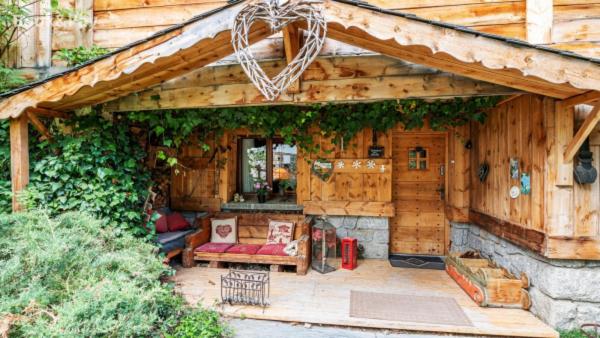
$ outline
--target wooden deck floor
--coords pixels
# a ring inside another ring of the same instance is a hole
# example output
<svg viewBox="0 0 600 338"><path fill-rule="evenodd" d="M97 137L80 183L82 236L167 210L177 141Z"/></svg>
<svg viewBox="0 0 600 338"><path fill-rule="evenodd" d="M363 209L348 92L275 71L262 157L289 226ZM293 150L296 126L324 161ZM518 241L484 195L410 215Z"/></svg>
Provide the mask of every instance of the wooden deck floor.
<svg viewBox="0 0 600 338"><path fill-rule="evenodd" d="M479 308L444 271L392 268L386 260L367 260L360 262L359 268L353 271L341 270L324 275L311 271L305 276L298 276L292 273L271 273L271 306L264 310L258 307L224 305L216 308L225 315L236 317L321 324L446 333L507 336L514 337L558 337L558 333L527 311L516 309ZM455 299L472 322L474 326L435 325L418 323L356 318L349 317L350 290L392 293L408 295L451 297ZM190 303L211 306L220 300L220 277L227 270L197 267L189 269L180 269L174 278L179 289Z"/></svg>

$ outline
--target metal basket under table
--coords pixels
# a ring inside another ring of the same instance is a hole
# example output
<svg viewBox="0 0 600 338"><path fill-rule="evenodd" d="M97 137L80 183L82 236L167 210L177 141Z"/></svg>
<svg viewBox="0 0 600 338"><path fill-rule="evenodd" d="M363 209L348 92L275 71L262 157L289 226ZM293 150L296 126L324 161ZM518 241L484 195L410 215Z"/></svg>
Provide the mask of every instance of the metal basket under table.
<svg viewBox="0 0 600 338"><path fill-rule="evenodd" d="M269 305L270 289L270 278L269 271L255 271L230 269L226 275L221 276L221 298L222 304L236 304L253 305L265 307Z"/></svg>

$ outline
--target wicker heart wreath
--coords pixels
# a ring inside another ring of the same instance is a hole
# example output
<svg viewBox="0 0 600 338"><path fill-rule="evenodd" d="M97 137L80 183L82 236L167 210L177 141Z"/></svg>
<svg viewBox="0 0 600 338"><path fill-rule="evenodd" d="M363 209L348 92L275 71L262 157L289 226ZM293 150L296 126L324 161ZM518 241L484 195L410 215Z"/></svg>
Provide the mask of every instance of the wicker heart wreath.
<svg viewBox="0 0 600 338"><path fill-rule="evenodd" d="M235 19L232 31L232 43L238 60L247 75L253 83L265 97L268 101L273 101L285 90L296 81L318 55L325 41L327 26L321 11L312 5L322 1L310 0L292 0L284 5L277 0L263 0L263 1L251 4L242 9ZM295 57L279 74L272 79L267 76L254 57L251 51L248 38L252 23L262 21L269 24L273 33L280 31L287 25L297 21L306 21L306 34L304 43Z"/></svg>

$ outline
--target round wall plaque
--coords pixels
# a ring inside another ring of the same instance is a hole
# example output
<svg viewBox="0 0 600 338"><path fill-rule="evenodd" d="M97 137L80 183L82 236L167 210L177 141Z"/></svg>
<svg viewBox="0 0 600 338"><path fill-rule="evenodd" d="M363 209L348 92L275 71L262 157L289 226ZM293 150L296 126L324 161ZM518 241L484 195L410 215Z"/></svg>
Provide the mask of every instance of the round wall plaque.
<svg viewBox="0 0 600 338"><path fill-rule="evenodd" d="M518 186L512 186L509 193L511 198L514 199L515 199L520 196L520 190Z"/></svg>

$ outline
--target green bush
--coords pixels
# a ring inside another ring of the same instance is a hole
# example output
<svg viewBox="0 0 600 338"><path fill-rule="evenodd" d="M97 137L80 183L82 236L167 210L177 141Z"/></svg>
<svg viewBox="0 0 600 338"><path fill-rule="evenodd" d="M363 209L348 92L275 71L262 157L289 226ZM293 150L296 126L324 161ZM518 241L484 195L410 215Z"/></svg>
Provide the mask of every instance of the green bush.
<svg viewBox="0 0 600 338"><path fill-rule="evenodd" d="M118 235L100 221L84 213L67 213L54 218L41 211L0 216L0 281L0 318L7 316L18 319L12 324L10 334L14 337L106 337L163 336L173 332L173 337L186 337L184 332L200 333L202 337L222 337L226 332L215 313L207 311L193 311L185 307L182 298L176 295L169 284L161 283L160 279L169 273L155 253L155 247L126 233ZM195 327L193 320L200 320ZM179 318L184 318L178 327Z"/></svg>
<svg viewBox="0 0 600 338"><path fill-rule="evenodd" d="M139 236L147 235L146 229L142 227L143 221L142 208L150 182L150 178L144 165L145 152L136 140L132 137L127 125L123 124L114 124L96 115L92 115L74 119L71 123L72 133L54 133L54 142L32 140L30 155L31 160L30 181L26 192L21 198L30 209L44 208L54 215L68 211L84 211L107 221L106 226L111 226L116 233L129 232Z"/></svg>
<svg viewBox="0 0 600 338"><path fill-rule="evenodd" d="M200 338L223 337L231 336L232 332L229 327L221 325L219 314L214 311L200 309L186 314L172 332L165 335L166 338Z"/></svg>

